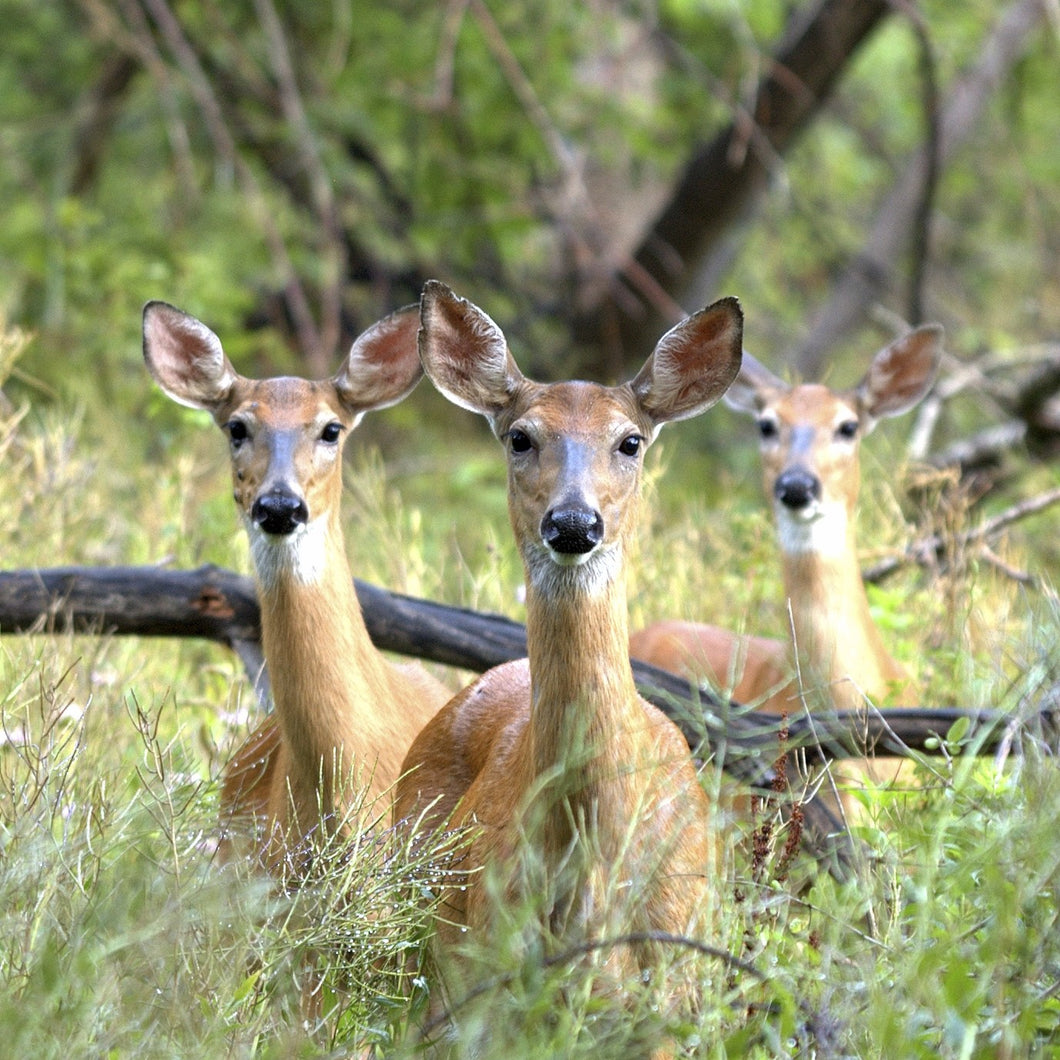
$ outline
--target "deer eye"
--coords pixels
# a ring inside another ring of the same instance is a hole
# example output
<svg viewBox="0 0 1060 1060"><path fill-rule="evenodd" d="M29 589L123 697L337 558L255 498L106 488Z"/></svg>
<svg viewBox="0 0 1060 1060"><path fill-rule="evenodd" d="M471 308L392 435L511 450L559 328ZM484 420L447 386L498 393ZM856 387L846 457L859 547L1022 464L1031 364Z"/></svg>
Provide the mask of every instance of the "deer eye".
<svg viewBox="0 0 1060 1060"><path fill-rule="evenodd" d="M845 440L851 440L856 437L859 427L858 421L852 419L841 422L836 430L836 436Z"/></svg>
<svg viewBox="0 0 1060 1060"><path fill-rule="evenodd" d="M338 442L341 436L342 428L341 424L333 421L327 424L323 429L320 435L320 440L325 443L330 444L334 444Z"/></svg>
<svg viewBox="0 0 1060 1060"><path fill-rule="evenodd" d="M618 451L624 455L632 457L638 454L644 440L642 436L635 434L631 434L624 439L618 446Z"/></svg>
<svg viewBox="0 0 1060 1060"><path fill-rule="evenodd" d="M776 438L779 433L778 427L776 421L771 418L762 417L757 421L760 437L764 440L771 440Z"/></svg>
<svg viewBox="0 0 1060 1060"><path fill-rule="evenodd" d="M228 422L225 427L228 433L233 446L238 448L240 444L248 439L249 435L249 431L245 423L240 420L235 419Z"/></svg>
<svg viewBox="0 0 1060 1060"><path fill-rule="evenodd" d="M524 453L528 451L532 448L532 442L529 436L521 430L517 429L512 429L508 434L508 439L512 452L517 453Z"/></svg>

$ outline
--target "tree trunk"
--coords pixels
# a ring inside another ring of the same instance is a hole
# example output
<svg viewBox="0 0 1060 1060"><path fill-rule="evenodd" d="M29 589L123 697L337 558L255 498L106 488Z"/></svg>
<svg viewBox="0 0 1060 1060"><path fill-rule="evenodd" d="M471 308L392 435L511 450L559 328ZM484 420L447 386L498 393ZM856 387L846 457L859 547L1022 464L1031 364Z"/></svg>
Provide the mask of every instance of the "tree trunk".
<svg viewBox="0 0 1060 1060"><path fill-rule="evenodd" d="M914 226L929 159L925 149L915 155L878 212L866 242L833 289L828 301L815 313L807 335L792 359L795 369L806 378L818 379L833 347L863 320L867 309L890 287L899 259L914 236ZM1046 17L1046 0L1018 0L1005 10L984 46L977 64L953 89L941 116L938 161L940 170L969 137L1000 83L1027 49L1034 34Z"/></svg>
<svg viewBox="0 0 1060 1060"><path fill-rule="evenodd" d="M807 22L799 11L784 43L780 45L770 68L758 87L752 113L739 116L719 135L694 154L669 201L637 251L630 273L644 277L636 286L653 285L671 297L673 306L684 302L686 311L710 300L710 293L690 288L708 258L755 207L766 190L777 159L791 148L801 132L824 104L859 47L893 7L887 0L824 0ZM611 294L574 324L579 341L600 351L599 370L620 375L628 359L651 347L660 332L677 322L663 317L657 303L637 298L638 313L629 311L629 297L619 300Z"/></svg>

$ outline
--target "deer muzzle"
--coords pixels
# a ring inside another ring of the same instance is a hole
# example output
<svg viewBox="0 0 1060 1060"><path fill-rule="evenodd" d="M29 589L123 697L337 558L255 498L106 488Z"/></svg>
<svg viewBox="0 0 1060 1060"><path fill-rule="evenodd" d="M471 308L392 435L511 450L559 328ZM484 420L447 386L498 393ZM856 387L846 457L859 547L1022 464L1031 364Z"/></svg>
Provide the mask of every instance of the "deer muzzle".
<svg viewBox="0 0 1060 1060"><path fill-rule="evenodd" d="M774 495L779 502L792 511L803 511L821 500L821 483L819 478L805 467L795 466L784 471L776 480L774 487Z"/></svg>
<svg viewBox="0 0 1060 1060"><path fill-rule="evenodd" d="M252 505L251 518L265 533L284 537L294 532L298 527L306 524L308 520L308 509L303 499L292 492L285 490L273 490L258 497Z"/></svg>
<svg viewBox="0 0 1060 1060"><path fill-rule="evenodd" d="M584 555L594 550L602 542L604 529L603 519L599 512L589 506L557 506L546 513L541 524L541 537L546 546L554 552L564 555Z"/></svg>

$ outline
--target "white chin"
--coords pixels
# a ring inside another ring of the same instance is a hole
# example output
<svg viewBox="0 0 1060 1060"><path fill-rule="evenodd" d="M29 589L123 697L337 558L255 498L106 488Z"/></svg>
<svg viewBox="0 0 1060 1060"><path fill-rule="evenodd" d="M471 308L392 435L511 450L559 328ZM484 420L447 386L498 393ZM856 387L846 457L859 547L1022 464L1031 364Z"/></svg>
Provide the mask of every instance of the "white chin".
<svg viewBox="0 0 1060 1060"><path fill-rule="evenodd" d="M595 553L596 549L583 553L563 553L555 551L551 549L547 549L548 554L552 562L562 567L575 567L583 564L589 561Z"/></svg>
<svg viewBox="0 0 1060 1060"><path fill-rule="evenodd" d="M798 523L808 524L821 518L825 513L822 505L818 500L813 502L801 508L794 509L783 505L780 510L781 516Z"/></svg>
<svg viewBox="0 0 1060 1060"><path fill-rule="evenodd" d="M796 512L779 505L776 513L778 537L781 550L789 554L810 553L829 555L843 551L846 547L846 512L840 504L823 505L816 503Z"/></svg>
<svg viewBox="0 0 1060 1060"><path fill-rule="evenodd" d="M326 563L326 550L325 546L326 524L325 519L318 519L299 527L289 535L268 535L254 524L247 522L252 556L259 579L265 588L273 588L281 579L289 578L298 583L308 585L316 583L321 579Z"/></svg>
<svg viewBox="0 0 1060 1060"><path fill-rule="evenodd" d="M548 595L572 592L593 595L605 591L621 575L622 553L619 547L598 547L587 553L581 554L559 553L544 547L524 556L529 582L538 590Z"/></svg>

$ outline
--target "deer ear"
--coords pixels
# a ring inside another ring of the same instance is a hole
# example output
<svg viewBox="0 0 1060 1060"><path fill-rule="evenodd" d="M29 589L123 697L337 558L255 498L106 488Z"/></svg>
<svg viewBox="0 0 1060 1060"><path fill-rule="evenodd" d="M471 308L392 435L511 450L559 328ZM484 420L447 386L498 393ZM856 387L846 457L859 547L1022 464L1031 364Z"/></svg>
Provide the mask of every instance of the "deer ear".
<svg viewBox="0 0 1060 1060"><path fill-rule="evenodd" d="M776 390L783 391L787 389L787 385L751 355L744 350L740 370L732 385L725 393L724 400L729 407L737 411L757 416L760 410L763 392Z"/></svg>
<svg viewBox="0 0 1060 1060"><path fill-rule="evenodd" d="M944 333L942 326L932 324L919 327L898 338L876 354L864 377L855 389L855 395L870 424L879 418L899 415L916 405L927 393L934 381L941 358Z"/></svg>
<svg viewBox="0 0 1060 1060"><path fill-rule="evenodd" d="M485 416L493 423L500 412L509 404L512 394L524 379L509 351L502 331L488 315L470 302L456 296L444 283L430 279L425 285L421 300L420 356L426 373L440 392L456 404Z"/></svg>
<svg viewBox="0 0 1060 1060"><path fill-rule="evenodd" d="M143 353L147 369L167 396L181 404L215 413L229 398L233 386L239 377L225 355L218 337L197 319L162 301L150 301L145 305L143 313Z"/></svg>
<svg viewBox="0 0 1060 1060"><path fill-rule="evenodd" d="M413 390L423 373L416 344L420 324L418 305L411 305L393 312L362 333L354 342L343 364L332 380L342 402L358 416L367 411L396 404Z"/></svg>
<svg viewBox="0 0 1060 1060"><path fill-rule="evenodd" d="M652 355L630 385L643 411L657 427L666 422L688 418L706 410L718 400L734 380L741 364L743 316L736 298L724 298L691 316L673 328L660 339Z"/></svg>

